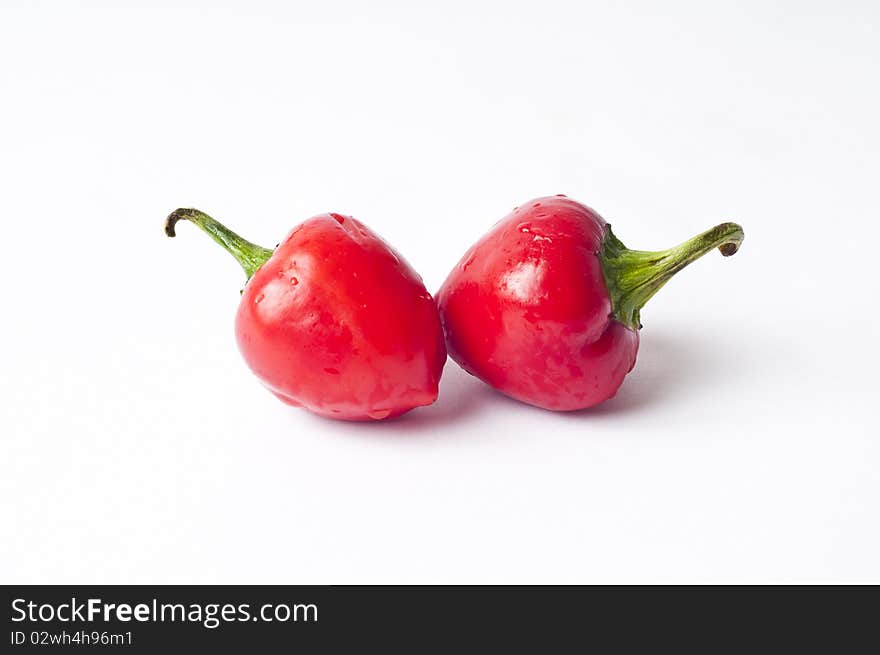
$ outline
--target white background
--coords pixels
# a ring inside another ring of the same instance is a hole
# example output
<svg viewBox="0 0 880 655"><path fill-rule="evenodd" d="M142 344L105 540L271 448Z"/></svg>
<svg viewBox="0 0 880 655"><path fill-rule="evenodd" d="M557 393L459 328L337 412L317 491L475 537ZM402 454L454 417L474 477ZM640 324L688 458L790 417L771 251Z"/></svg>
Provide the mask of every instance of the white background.
<svg viewBox="0 0 880 655"><path fill-rule="evenodd" d="M880 11L874 2L462 2L424 3L7 2L0 8L0 210L3 275L0 386L0 580L5 583L720 582L880 582L880 445L878 441L878 281L880 134ZM328 210L355 215L399 248L434 292L465 249L495 221L528 198L563 192L598 209L631 248L665 248L725 219L742 223L748 236L739 255L727 260L714 252L677 277L644 309L640 360L615 399L592 411L555 415L507 400L448 362L438 403L392 422L360 425L325 421L277 402L248 372L235 347L232 325L243 277L235 262L193 226L181 225L176 241L163 237L162 220L176 206L198 206L255 241L272 247L296 222Z"/></svg>

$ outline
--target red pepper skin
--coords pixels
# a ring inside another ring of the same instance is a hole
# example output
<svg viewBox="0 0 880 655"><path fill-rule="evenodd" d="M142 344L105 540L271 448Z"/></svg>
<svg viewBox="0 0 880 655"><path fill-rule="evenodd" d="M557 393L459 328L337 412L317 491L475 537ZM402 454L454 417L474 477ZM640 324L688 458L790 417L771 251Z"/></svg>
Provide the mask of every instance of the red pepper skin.
<svg viewBox="0 0 880 655"><path fill-rule="evenodd" d="M501 220L465 254L438 291L437 298L450 356L470 373L517 400L549 410L570 411L591 407L613 397L636 361L639 344L639 311L648 299L680 269L717 246L726 257L736 252L743 237L742 228L732 223L724 223L672 249L655 253L629 250L611 233L610 226L593 209L562 196L535 198Z"/></svg>
<svg viewBox="0 0 880 655"><path fill-rule="evenodd" d="M247 364L266 387L282 401L330 418L354 421L386 419L435 402L446 353L437 307L418 275L394 249L356 219L338 214L322 214L309 219L292 230L273 252L248 243L196 210L179 210L174 214L198 224L237 257L250 278L243 291L235 322L236 341Z"/></svg>
<svg viewBox="0 0 880 655"><path fill-rule="evenodd" d="M282 400L324 416L348 420L384 419L435 401L446 352L435 304L418 275L389 245L354 218L325 214L309 219L293 230L251 279L243 292L236 319L236 336L242 355L256 376Z"/></svg>
<svg viewBox="0 0 880 655"><path fill-rule="evenodd" d="M563 197L538 198L511 212L467 252L437 293L450 356L466 370L512 398L550 410L573 410L590 407L612 397L635 363L639 340L638 333L613 319L611 302L598 257L605 234L605 221L590 208Z"/></svg>

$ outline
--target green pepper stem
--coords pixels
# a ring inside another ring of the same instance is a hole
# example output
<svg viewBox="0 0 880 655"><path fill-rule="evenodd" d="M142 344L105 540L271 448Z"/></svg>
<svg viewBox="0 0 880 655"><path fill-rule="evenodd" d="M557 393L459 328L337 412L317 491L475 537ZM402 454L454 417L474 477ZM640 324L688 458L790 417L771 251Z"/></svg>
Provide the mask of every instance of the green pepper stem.
<svg viewBox="0 0 880 655"><path fill-rule="evenodd" d="M744 238L744 231L738 224L728 222L720 224L671 249L654 252L630 250L616 237L608 225L602 249L599 254L612 304L612 310L616 319L625 325L634 329L640 329L640 310L675 274L713 249L718 247L723 257L731 256L737 252Z"/></svg>
<svg viewBox="0 0 880 655"><path fill-rule="evenodd" d="M179 220L186 220L192 222L205 232L235 258L244 270L248 279L252 276L261 265L271 257L274 251L254 244L248 241L203 212L190 208L178 208L167 217L165 225L165 233L170 237L176 237L175 225Z"/></svg>

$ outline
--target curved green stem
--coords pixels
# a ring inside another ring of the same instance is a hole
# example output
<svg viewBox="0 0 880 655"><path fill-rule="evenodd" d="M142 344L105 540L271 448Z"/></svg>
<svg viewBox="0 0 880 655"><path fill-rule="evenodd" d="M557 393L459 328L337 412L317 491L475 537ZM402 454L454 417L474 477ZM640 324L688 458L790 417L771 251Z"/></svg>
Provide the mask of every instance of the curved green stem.
<svg viewBox="0 0 880 655"><path fill-rule="evenodd" d="M185 220L192 222L205 232L235 258L244 270L248 279L252 276L261 265L271 257L273 250L261 247L248 241L203 212L190 208L178 208L167 217L165 225L165 233L170 237L176 236L175 226L178 221Z"/></svg>
<svg viewBox="0 0 880 655"><path fill-rule="evenodd" d="M616 320L636 330L641 327L639 318L640 310L647 302L671 277L691 263L717 247L725 258L736 253L744 238L743 228L734 223L722 223L671 249L653 252L630 250L616 237L608 225L602 249L599 254L612 304L612 309Z"/></svg>

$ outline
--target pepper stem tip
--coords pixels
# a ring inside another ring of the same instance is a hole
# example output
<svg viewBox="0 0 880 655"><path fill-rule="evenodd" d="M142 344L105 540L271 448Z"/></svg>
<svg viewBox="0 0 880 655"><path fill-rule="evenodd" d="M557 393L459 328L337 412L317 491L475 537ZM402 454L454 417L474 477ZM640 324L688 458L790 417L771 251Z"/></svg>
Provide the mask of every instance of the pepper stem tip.
<svg viewBox="0 0 880 655"><path fill-rule="evenodd" d="M176 224L181 220L186 220L195 224L234 257L246 273L248 280L261 265L271 257L273 250L261 247L248 241L203 212L193 208L178 208L168 215L165 221L164 228L165 234L169 237L176 237Z"/></svg>
<svg viewBox="0 0 880 655"><path fill-rule="evenodd" d="M176 233L175 226L178 221L183 220L188 220L197 210L190 208L178 208L167 216L164 227L165 234L169 237L175 237Z"/></svg>
<svg viewBox="0 0 880 655"><path fill-rule="evenodd" d="M630 250L616 237L608 225L602 248L599 255L612 303L612 310L615 318L632 329L640 328L640 309L672 276L716 247L725 258L737 253L744 239L744 229L736 223L724 222L671 249L654 252Z"/></svg>

